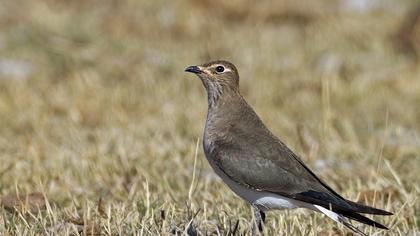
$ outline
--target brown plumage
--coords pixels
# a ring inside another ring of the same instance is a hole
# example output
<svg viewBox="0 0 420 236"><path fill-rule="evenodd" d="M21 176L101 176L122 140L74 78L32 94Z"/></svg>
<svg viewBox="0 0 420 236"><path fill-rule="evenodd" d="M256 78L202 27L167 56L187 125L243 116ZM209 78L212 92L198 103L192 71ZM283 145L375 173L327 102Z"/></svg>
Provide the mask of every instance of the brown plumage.
<svg viewBox="0 0 420 236"><path fill-rule="evenodd" d="M388 215L392 213L350 201L343 198L315 175L284 143L268 130L259 117L241 95L239 89L239 75L237 69L232 63L225 61L214 61L202 65L187 67L186 71L196 74L201 80L208 93L208 111L203 140L205 154L210 164L216 172L236 194L248 201L254 207L258 228L262 229L261 219L263 219L265 210L303 207L324 213L334 220L343 224L352 230L363 235L363 233L351 224L348 219L355 220L376 227L386 229L386 227L359 214L360 213L383 215Z"/></svg>

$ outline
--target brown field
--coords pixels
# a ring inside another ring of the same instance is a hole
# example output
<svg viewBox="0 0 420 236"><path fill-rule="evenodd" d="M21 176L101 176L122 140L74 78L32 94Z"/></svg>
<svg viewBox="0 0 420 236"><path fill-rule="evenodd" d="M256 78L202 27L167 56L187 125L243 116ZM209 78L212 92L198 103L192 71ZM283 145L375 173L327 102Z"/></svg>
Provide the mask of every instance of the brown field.
<svg viewBox="0 0 420 236"><path fill-rule="evenodd" d="M166 1L112 0L0 0L0 164L0 235L166 235L196 232L200 235L249 235L252 223L252 215L249 206L233 194L211 170L203 154L201 140L207 106L205 90L199 80L183 71L186 66L202 63L212 59L227 59L236 64L240 72L242 93L272 131L280 137L319 175L345 197L394 212L392 217L372 217L390 228L390 232L357 225L369 235L420 235L420 62L420 17L408 17L418 1L308 0L251 1L193 0ZM265 235L351 235L348 231L319 214L305 210L269 212L265 231Z"/></svg>

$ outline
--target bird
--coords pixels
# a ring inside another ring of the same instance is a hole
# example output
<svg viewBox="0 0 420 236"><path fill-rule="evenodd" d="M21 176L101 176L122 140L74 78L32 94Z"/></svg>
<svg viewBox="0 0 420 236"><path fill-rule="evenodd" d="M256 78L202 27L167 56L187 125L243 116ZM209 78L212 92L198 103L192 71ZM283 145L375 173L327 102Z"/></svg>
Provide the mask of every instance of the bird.
<svg viewBox="0 0 420 236"><path fill-rule="evenodd" d="M370 219L362 214L382 215L392 215L393 213L351 201L341 196L316 175L291 149L268 129L254 110L246 101L239 91L239 72L231 62L224 60L216 60L204 64L186 67L185 71L197 75L207 92L208 108L203 137L203 147L206 158L214 171L234 193L249 203L253 211L255 222L252 228L252 235L256 235L256 228L262 234L266 211L277 210L306 208L323 214L352 231L360 235L367 235L352 224L351 220L382 229L389 229L383 225Z"/></svg>

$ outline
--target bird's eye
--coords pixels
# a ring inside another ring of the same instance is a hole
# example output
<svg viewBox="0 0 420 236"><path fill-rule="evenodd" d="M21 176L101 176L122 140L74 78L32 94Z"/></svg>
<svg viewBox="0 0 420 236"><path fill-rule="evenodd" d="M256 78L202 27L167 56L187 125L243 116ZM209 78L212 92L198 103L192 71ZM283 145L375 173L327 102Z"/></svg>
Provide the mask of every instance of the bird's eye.
<svg viewBox="0 0 420 236"><path fill-rule="evenodd" d="M217 66L216 68L216 72L220 73L224 72L225 68L222 66Z"/></svg>

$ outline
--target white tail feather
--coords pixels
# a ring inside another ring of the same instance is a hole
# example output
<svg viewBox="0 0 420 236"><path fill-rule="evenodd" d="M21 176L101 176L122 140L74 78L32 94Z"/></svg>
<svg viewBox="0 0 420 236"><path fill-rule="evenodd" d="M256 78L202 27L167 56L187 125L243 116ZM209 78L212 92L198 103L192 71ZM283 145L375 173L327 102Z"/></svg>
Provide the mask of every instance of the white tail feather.
<svg viewBox="0 0 420 236"><path fill-rule="evenodd" d="M317 210L321 212L336 222L342 224L351 230L358 234L364 236L368 236L350 223L349 219L348 219L343 216L325 208L321 206L317 205L313 205L313 207Z"/></svg>

